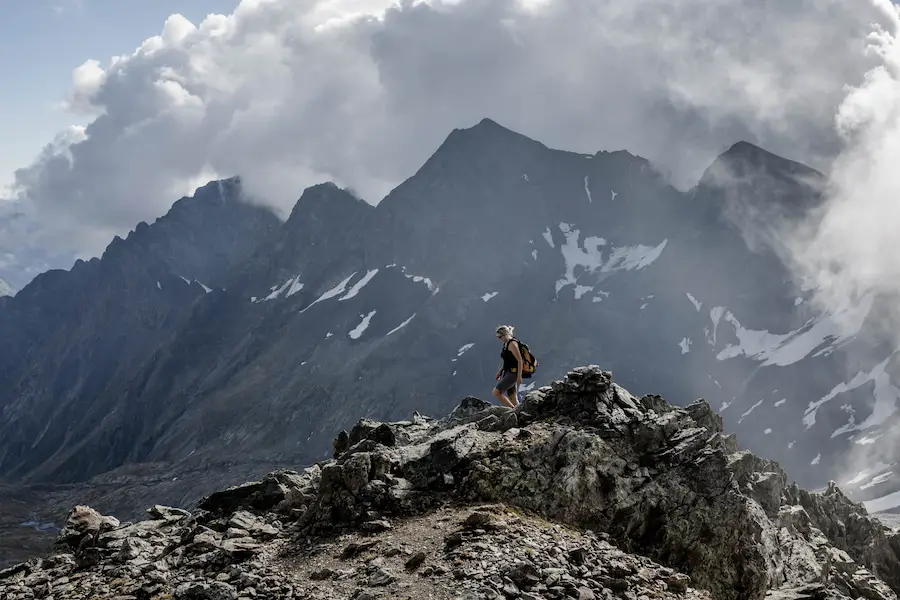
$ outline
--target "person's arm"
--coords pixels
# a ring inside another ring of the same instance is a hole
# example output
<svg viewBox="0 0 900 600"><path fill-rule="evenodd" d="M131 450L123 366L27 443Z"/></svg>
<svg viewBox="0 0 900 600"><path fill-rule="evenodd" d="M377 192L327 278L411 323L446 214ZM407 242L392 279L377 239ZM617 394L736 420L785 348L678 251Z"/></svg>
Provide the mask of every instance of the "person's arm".
<svg viewBox="0 0 900 600"><path fill-rule="evenodd" d="M524 361L519 348L518 343L513 343L515 344L510 344L510 348L516 359L518 364L517 375L517 384L522 384L522 375L524 368Z"/></svg>

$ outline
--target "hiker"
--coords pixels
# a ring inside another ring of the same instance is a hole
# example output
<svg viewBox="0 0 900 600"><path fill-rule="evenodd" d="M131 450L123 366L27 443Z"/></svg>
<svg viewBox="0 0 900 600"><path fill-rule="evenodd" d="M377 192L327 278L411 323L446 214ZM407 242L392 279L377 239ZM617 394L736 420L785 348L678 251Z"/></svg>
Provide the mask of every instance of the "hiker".
<svg viewBox="0 0 900 600"><path fill-rule="evenodd" d="M496 330L496 336L504 344L501 353L502 364L495 377L498 382L492 391L493 395L502 404L510 408L515 408L518 404L518 387L522 382L522 374L524 370L524 360L521 354L518 341L513 338L514 327L506 325L501 325Z"/></svg>

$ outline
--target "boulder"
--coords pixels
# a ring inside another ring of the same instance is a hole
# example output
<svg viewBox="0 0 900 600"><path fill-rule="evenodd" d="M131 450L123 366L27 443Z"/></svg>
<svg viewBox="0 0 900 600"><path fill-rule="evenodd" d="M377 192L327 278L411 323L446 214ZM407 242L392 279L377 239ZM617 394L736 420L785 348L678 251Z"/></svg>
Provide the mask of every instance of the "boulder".
<svg viewBox="0 0 900 600"><path fill-rule="evenodd" d="M119 520L114 517L102 515L92 508L82 505L77 505L70 511L63 527L57 536L56 541L57 547L77 550L86 546L96 544L100 534L116 529L120 524Z"/></svg>

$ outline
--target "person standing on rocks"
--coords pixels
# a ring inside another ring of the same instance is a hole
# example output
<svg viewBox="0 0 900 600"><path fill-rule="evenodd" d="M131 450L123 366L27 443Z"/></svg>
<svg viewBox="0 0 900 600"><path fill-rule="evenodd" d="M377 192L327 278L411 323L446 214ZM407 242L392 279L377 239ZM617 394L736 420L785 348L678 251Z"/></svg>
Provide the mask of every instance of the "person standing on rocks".
<svg viewBox="0 0 900 600"><path fill-rule="evenodd" d="M517 342L513 337L514 327L507 325L501 325L496 330L496 335L503 345L501 352L502 364L495 377L498 382L492 391L493 395L501 404L510 408L515 408L518 404L518 387L522 382L522 375L524 367L524 361Z"/></svg>

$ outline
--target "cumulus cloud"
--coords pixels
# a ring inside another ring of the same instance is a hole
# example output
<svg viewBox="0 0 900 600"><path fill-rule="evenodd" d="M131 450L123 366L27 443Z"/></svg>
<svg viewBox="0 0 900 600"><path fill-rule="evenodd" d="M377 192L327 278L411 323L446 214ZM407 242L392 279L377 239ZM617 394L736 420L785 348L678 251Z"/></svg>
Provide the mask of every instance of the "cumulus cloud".
<svg viewBox="0 0 900 600"><path fill-rule="evenodd" d="M896 173L900 162L900 9L888 0L871 0L872 6L882 13L882 18L868 37L868 54L878 59L878 65L867 72L859 85L851 88L836 113L835 126L843 145L830 170L824 204L816 213L784 237L790 263L799 276L814 284L814 300L821 309L832 313L858 302L864 295L875 294L881 301L870 323L870 331L893 348L900 346L900 257L894 248L900 229L900 179ZM890 421L876 436L877 444L856 443L839 461L846 480L878 463L891 464L895 459L900 427Z"/></svg>
<svg viewBox="0 0 900 600"><path fill-rule="evenodd" d="M486 116L552 146L581 151L627 149L651 159L682 188L692 184L716 154L741 138L824 169L844 142L833 127L833 117L845 96L845 85L872 85L862 77L884 57L865 53L866 36L875 24L891 20L884 7L866 0L792 0L788 2L713 0L673 3L662 0L404 0L396 5L386 0L244 0L231 15L211 15L197 26L179 15L170 16L159 35L143 41L135 51L104 62L89 60L75 70L67 107L92 119L79 137L65 136L16 174L16 219L7 219L0 249L28 263L37 238L50 257L98 253L113 233L124 233L138 221L153 219L206 175L241 175L253 195L285 215L304 187L327 179L352 187L372 204L417 169L453 128L470 126ZM43 238L23 235L25 222L44 232Z"/></svg>
<svg viewBox="0 0 900 600"><path fill-rule="evenodd" d="M816 298L825 309L839 306L870 292L891 295L900 301L900 256L892 250L900 224L900 180L897 176L897 167L900 163L900 28L900 12L887 0L874 0L873 4L883 11L887 22L869 35L869 53L879 58L881 64L867 72L862 83L850 91L840 106L835 119L836 129L844 143L843 150L834 161L829 176L828 199L822 210L813 216L790 241L792 253L802 274L812 278L817 284Z"/></svg>

